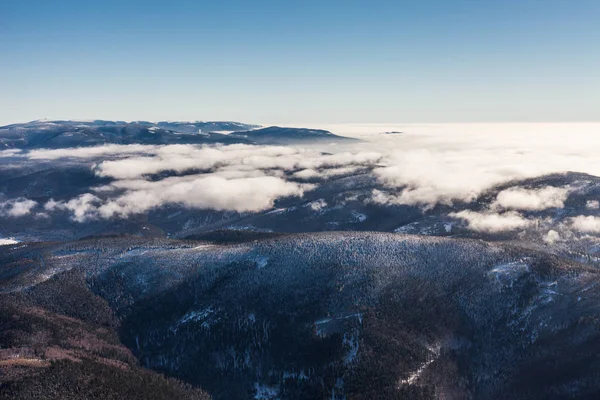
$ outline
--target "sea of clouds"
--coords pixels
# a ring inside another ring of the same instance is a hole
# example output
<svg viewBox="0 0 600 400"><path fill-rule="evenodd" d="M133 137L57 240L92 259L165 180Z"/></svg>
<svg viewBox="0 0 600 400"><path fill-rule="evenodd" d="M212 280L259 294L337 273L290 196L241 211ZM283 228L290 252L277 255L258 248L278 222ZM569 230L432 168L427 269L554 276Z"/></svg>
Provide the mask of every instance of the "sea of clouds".
<svg viewBox="0 0 600 400"><path fill-rule="evenodd" d="M579 172L600 176L600 124L355 124L307 126L329 130L336 134L361 139L350 143L322 143L318 145L286 146L247 145L243 144L202 146L188 145L112 145L84 148L21 151L12 149L0 151L0 158L33 162L86 162L96 175L111 179L109 184L93 188L90 192L71 199L51 200L41 205L27 198L3 199L0 203L0 216L17 218L34 212L49 214L57 210L69 211L74 221L102 218L123 218L168 205L177 205L190 208L254 212L271 209L277 199L294 196L300 197L327 179L367 172L380 184L368 201L381 204L418 206L426 210L437 205L471 201L494 186L518 179L537 177L552 173ZM491 232L524 228L533 224L521 212L562 207L573 187L545 187L537 189L513 188L501 191L487 210L456 212L450 216L464 220L472 230ZM581 231L600 232L600 220L592 216L573 217L572 227ZM591 209L598 206L598 201L587 205Z"/></svg>

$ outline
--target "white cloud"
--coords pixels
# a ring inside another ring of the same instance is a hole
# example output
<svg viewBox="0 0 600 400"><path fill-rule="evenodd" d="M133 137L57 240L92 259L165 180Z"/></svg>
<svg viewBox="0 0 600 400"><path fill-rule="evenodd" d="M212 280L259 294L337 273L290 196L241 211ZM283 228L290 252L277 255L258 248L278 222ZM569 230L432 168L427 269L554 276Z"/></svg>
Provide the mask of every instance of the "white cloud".
<svg viewBox="0 0 600 400"><path fill-rule="evenodd" d="M578 217L571 218L570 221L571 228L574 230L586 233L600 233L600 217L592 216L576 216Z"/></svg>
<svg viewBox="0 0 600 400"><path fill-rule="evenodd" d="M55 201L54 199L50 199L45 203L44 208L46 211L50 211L51 212L56 210L62 208L62 203L60 202Z"/></svg>
<svg viewBox="0 0 600 400"><path fill-rule="evenodd" d="M600 208L600 202L597 200L588 200L586 203L586 208L596 210Z"/></svg>
<svg viewBox="0 0 600 400"><path fill-rule="evenodd" d="M295 178L303 180L318 179L326 179L338 177L343 176L348 176L354 174L363 169L363 167L342 167L338 168L333 168L320 170L310 169L304 169L300 171L296 172L292 175Z"/></svg>
<svg viewBox="0 0 600 400"><path fill-rule="evenodd" d="M18 217L22 217L30 214L37 204L35 201L23 198L18 198L0 202L0 216L17 218Z"/></svg>
<svg viewBox="0 0 600 400"><path fill-rule="evenodd" d="M10 238L6 239L4 238L0 238L0 245L3 245L14 244L18 243L18 241Z"/></svg>
<svg viewBox="0 0 600 400"><path fill-rule="evenodd" d="M537 177L542 175L572 171L600 176L600 160L596 154L600 144L600 124L411 124L396 126L387 126L386 130L401 130L403 135L368 135L366 130L371 129L371 133L381 132L381 126L354 126L354 135L364 138L375 137L369 145L360 144L365 149L371 148L381 151L384 155L374 173L382 185L396 193L401 191L406 192L389 200L399 204L421 205L430 207L438 203L449 204L457 200L470 201L494 186L514 180ZM333 132L344 134L341 129ZM366 133L358 133L359 128Z"/></svg>
<svg viewBox="0 0 600 400"><path fill-rule="evenodd" d="M335 133L360 137L366 141L320 147L316 145L301 148L281 146L229 145L206 146L184 145L151 146L137 145L112 145L89 148L46 150L16 153L20 157L38 160L56 160L68 158L67 162L88 162L102 157L95 169L97 175L115 180L111 184L93 190L102 200L98 207L105 206L105 215L119 215L134 206L125 200L144 191L167 191L167 185L176 184L189 189L201 186L215 193L202 192L198 205L191 201L181 201L173 194L159 197L161 204L182 204L186 206L238 210L257 209L272 203L269 196L247 199L249 206L244 208L239 201L228 200L231 182L271 178L278 182L273 199L284 195L292 188L291 192L300 192L307 189L287 180L322 180L373 169L372 174L383 188L373 191L372 200L384 204L409 204L427 208L439 203L450 204L457 201L470 201L496 185L519 179L532 178L551 173L582 172L600 176L600 158L596 157L600 144L600 124L413 124L398 125L357 124L330 128ZM504 210L537 210L549 207L562 207L568 189L547 188L538 191L510 190L499 193L495 206ZM144 186L148 176L169 171L184 174L193 174L191 178L179 176L177 180L149 181L151 188ZM402 131L403 135L379 135L380 131ZM257 192L257 188L237 193L252 196ZM204 178L219 178L220 184L212 184Z"/></svg>
<svg viewBox="0 0 600 400"><path fill-rule="evenodd" d="M32 150L25 153L21 153L22 156L33 160L54 160L64 158L86 159L102 157L108 155L112 156L121 155L130 155L138 153L147 153L162 147L160 146L134 144L128 145L109 144L101 146L57 149L44 149Z"/></svg>
<svg viewBox="0 0 600 400"><path fill-rule="evenodd" d="M98 217L98 212L97 208L101 205L102 200L96 196L88 193L81 195L66 202L57 202L53 199L50 199L44 206L45 211L66 210L70 211L72 220L79 222L83 222L89 219L93 219Z"/></svg>
<svg viewBox="0 0 600 400"><path fill-rule="evenodd" d="M311 169L304 169L302 170L297 172L292 175L295 178L305 180L313 179L321 177L321 175L317 170Z"/></svg>
<svg viewBox="0 0 600 400"><path fill-rule="evenodd" d="M560 236L558 232L554 230L549 230L545 236L543 238L544 242L550 245L554 244L557 242L561 240Z"/></svg>
<svg viewBox="0 0 600 400"><path fill-rule="evenodd" d="M78 222L82 222L90 218L95 217L96 213L96 209L97 205L101 203L100 199L92 194L86 193L74 199L72 199L65 203L64 205L67 210L71 211L73 219Z"/></svg>
<svg viewBox="0 0 600 400"><path fill-rule="evenodd" d="M324 199L318 199L318 200L308 203L307 206L311 208L314 211L320 211L326 208L328 204L327 203Z"/></svg>
<svg viewBox="0 0 600 400"><path fill-rule="evenodd" d="M399 151L392 154L386 161L388 166L375 169L374 174L385 187L398 189L402 189L402 194L389 199L389 203L413 205L425 205L432 206L438 203L450 203L454 200L473 200L481 189L475 185L479 177L475 175L480 173L476 170L460 170L466 160L459 160L459 154L450 157L428 150L416 149L411 152Z"/></svg>
<svg viewBox="0 0 600 400"><path fill-rule="evenodd" d="M489 212L481 213L468 210L464 210L459 212L449 214L449 216L467 221L469 229L480 232L493 233L523 229L530 227L530 226L536 222L525 218L519 213L512 211L501 214Z"/></svg>
<svg viewBox="0 0 600 400"><path fill-rule="evenodd" d="M116 179L108 185L92 188L96 195L89 194L64 202L49 201L45 206L47 212L58 209L71 211L75 221L82 221L92 218L126 217L132 214L141 213L165 205L178 205L190 208L224 210L243 212L259 211L272 207L275 200L290 196L302 196L305 190L310 190L315 186L288 181L286 177L298 171L314 171L315 175L323 179L352 173L379 160L382 155L376 152L355 152L343 151L333 154L326 154L314 149L300 149L291 147L236 144L209 146L177 145L136 147L132 146L103 147L94 149L68 149L64 151L44 150L31 155L37 158L58 158L67 154L82 157L95 157L101 154L113 158L102 162L94 167L96 175ZM151 180L148 176L169 171L185 175ZM138 154L139 150L144 150L144 156Z"/></svg>
<svg viewBox="0 0 600 400"><path fill-rule="evenodd" d="M130 190L117 198L102 205L98 210L102 217L107 218L145 212L151 209L168 204L176 204L190 208L224 210L241 212L258 211L271 208L276 199L291 196L302 196L305 190L312 187L285 181L280 178L268 176L234 179L228 179L218 176L196 176L192 178L181 179L177 178L168 178L157 182L141 181L134 181L129 184Z"/></svg>
<svg viewBox="0 0 600 400"><path fill-rule="evenodd" d="M377 162L383 156L376 152L343 152L335 154L324 154L320 151L278 146L237 145L216 146L169 145L151 149L145 156L130 157L125 159L104 161L97 166L97 175L119 179L131 179L166 171L174 171L179 173L192 170L212 170L216 168L232 167L237 170L247 170L251 169L265 171L273 170L286 171L293 171L301 169L326 169L319 173L324 176L332 176L352 172L348 167L360 165L371 165ZM328 173L326 171L338 168Z"/></svg>
<svg viewBox="0 0 600 400"><path fill-rule="evenodd" d="M135 180L127 180L117 181L102 191L125 191L121 194L104 200L90 193L84 194L67 202L57 202L51 199L45 206L46 211L67 210L71 212L73 221L82 222L91 219L101 218L126 217L133 214L145 213L155 208L167 205L178 205L195 209L208 209L247 212L264 210L273 207L274 200L290 196L302 196L305 190L313 189L311 185L293 183L277 177L267 176L228 179L217 175L195 175L182 177L172 177L157 181Z"/></svg>
<svg viewBox="0 0 600 400"><path fill-rule="evenodd" d="M0 158L3 157L13 157L18 155L22 152L21 151L20 149L6 149L8 150L4 150L0 151Z"/></svg>
<svg viewBox="0 0 600 400"><path fill-rule="evenodd" d="M401 191L400 194L394 194L384 191L376 189L372 190L372 195L370 200L375 203L389 205L419 205L426 210L431 208L438 203L451 204L452 200L438 191L434 188L425 186L426 187L417 187L407 188ZM470 196L460 199L465 201L474 199Z"/></svg>
<svg viewBox="0 0 600 400"><path fill-rule="evenodd" d="M497 196L496 201L490 206L493 208L500 208L518 210L525 210L529 211L542 210L550 208L564 208L564 202L567 198L569 193L569 189L547 186L540 189L511 188L501 191Z"/></svg>

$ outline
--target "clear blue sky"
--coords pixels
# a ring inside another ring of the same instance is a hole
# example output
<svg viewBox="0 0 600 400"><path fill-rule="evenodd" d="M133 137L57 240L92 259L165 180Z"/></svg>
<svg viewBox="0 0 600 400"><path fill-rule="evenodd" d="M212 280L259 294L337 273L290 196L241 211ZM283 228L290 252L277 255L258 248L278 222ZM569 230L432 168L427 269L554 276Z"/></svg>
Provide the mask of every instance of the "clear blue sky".
<svg viewBox="0 0 600 400"><path fill-rule="evenodd" d="M543 0L283 1L97 0L0 0L0 123L46 118L95 118L132 120L191 119L220 119L264 123L537 121L600 121L600 0Z"/></svg>

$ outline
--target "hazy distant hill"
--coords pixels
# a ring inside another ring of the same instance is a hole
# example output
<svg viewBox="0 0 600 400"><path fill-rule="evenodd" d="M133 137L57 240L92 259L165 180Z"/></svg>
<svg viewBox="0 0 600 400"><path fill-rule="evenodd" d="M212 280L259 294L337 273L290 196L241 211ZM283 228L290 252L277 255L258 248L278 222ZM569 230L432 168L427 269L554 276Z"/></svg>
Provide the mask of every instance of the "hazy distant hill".
<svg viewBox="0 0 600 400"><path fill-rule="evenodd" d="M21 149L56 148L94 146L108 144L189 144L233 143L286 144L318 140L353 140L335 135L328 131L297 128L288 128L272 127L256 129L260 126L233 122L161 122L155 123L143 121L130 122L97 120L93 121L47 121L43 120L0 127L0 150L16 148Z"/></svg>
<svg viewBox="0 0 600 400"><path fill-rule="evenodd" d="M28 123L11 125L0 127L0 149L17 148L21 149L54 148L94 146L105 144L197 144L220 143L249 143L243 138L230 136L219 133L215 133L211 131L225 131L254 128L252 125L228 122L184 123L164 123L108 121L94 121L90 122L72 121L35 121Z"/></svg>
<svg viewBox="0 0 600 400"><path fill-rule="evenodd" d="M352 139L336 135L328 131L315 129L296 128L272 126L264 128L248 131L236 132L232 135L238 136L262 143L281 143L281 144L298 142L323 141L330 141L355 140Z"/></svg>

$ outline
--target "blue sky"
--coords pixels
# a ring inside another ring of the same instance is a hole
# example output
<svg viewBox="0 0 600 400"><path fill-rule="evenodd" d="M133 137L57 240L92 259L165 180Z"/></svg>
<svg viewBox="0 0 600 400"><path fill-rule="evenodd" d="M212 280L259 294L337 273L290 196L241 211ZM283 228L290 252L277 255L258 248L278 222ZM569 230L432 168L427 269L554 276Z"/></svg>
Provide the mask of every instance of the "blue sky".
<svg viewBox="0 0 600 400"><path fill-rule="evenodd" d="M600 0L545 0L301 1L164 1L144 0L64 1L0 0L0 123L46 118L92 118L138 120L186 119L219 119L264 123L428 122L574 121L600 121Z"/></svg>

